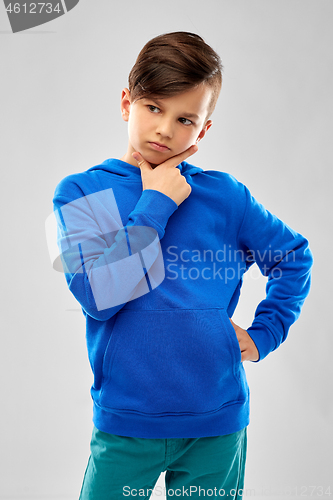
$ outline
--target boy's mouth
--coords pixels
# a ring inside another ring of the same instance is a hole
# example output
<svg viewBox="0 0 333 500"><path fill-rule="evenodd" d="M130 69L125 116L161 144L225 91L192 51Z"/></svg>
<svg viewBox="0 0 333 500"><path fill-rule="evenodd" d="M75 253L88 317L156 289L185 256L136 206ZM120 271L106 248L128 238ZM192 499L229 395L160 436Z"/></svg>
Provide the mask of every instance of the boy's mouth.
<svg viewBox="0 0 333 500"><path fill-rule="evenodd" d="M166 146L160 143L154 142L150 142L148 143L152 146L151 147L158 151L168 151L171 149Z"/></svg>

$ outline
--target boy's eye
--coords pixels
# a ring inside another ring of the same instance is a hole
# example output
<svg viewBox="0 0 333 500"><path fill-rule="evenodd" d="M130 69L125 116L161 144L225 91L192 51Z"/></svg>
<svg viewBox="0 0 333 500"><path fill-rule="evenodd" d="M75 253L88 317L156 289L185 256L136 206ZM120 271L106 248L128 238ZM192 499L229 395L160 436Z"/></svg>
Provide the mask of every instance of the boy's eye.
<svg viewBox="0 0 333 500"><path fill-rule="evenodd" d="M160 111L161 110L157 107L153 105L147 105L148 108L152 113L156 113ZM185 118L179 118L179 121L185 125L191 125L192 123L191 121ZM188 123L185 123L186 122Z"/></svg>
<svg viewBox="0 0 333 500"><path fill-rule="evenodd" d="M189 120L185 118L181 118L178 120L183 120L189 123L187 123L181 122L185 125L189 125L193 123Z"/></svg>
<svg viewBox="0 0 333 500"><path fill-rule="evenodd" d="M151 112L156 112L153 110L158 110L159 112L159 108L155 107L157 106L152 105L148 105L148 107Z"/></svg>

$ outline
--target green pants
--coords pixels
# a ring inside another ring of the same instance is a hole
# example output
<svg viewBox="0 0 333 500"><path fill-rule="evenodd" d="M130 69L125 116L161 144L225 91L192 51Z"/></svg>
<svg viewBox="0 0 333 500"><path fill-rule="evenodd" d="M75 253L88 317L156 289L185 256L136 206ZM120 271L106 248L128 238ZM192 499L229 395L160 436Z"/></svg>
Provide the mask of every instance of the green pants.
<svg viewBox="0 0 333 500"><path fill-rule="evenodd" d="M91 453L82 486L80 500L116 500L128 498L149 499L161 472L165 471L165 490L154 491L155 495L163 498L164 492L167 499L174 497L183 498L200 498L204 497L240 499L244 485L244 475L247 440L247 429L223 436L195 438L152 439L125 437L102 432L94 427L91 442Z"/></svg>

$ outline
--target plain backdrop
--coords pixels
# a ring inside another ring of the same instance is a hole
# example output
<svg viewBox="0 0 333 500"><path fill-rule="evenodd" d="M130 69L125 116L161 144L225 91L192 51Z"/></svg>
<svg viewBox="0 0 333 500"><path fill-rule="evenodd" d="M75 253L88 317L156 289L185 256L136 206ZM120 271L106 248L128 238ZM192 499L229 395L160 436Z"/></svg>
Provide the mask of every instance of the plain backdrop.
<svg viewBox="0 0 333 500"><path fill-rule="evenodd" d="M121 89L128 86L128 74L145 42L157 35L171 31L196 32L220 54L224 67L222 92L212 117L213 125L189 162L204 168L227 171L243 182L266 208L308 238L314 257L312 288L299 320L292 326L287 341L260 363L244 363L251 390L251 412L246 479L247 496L273 499L276 495L314 497L324 489L321 498L329 499L328 486L333 494L332 370L331 277L332 218L333 6L332 0L194 0L142 1L81 0L73 10L50 23L13 35L4 7L0 4L1 216L1 281L0 498L77 500L88 458L92 427L91 374L85 344L85 322L78 303L68 290L64 275L52 269L46 242L45 221L51 212L55 185L68 174L83 171L111 157L120 158L127 151L127 126L120 114ZM244 328L250 326L257 303L264 297L266 280L254 269L245 279L240 302L233 319ZM162 498L163 473L152 498Z"/></svg>

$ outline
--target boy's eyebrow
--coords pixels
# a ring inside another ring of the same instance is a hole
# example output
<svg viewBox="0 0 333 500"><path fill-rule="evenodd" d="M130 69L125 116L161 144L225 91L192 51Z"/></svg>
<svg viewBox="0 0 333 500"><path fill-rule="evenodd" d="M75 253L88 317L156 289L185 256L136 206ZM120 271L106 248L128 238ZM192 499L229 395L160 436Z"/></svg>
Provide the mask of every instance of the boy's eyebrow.
<svg viewBox="0 0 333 500"><path fill-rule="evenodd" d="M199 119L199 116L196 114L192 113L188 113L184 112L186 113L179 113L183 116L185 116L193 118ZM149 100L156 103L156 104L161 105L162 103L162 101L158 99L154 98L146 98L144 99Z"/></svg>

